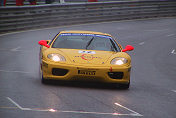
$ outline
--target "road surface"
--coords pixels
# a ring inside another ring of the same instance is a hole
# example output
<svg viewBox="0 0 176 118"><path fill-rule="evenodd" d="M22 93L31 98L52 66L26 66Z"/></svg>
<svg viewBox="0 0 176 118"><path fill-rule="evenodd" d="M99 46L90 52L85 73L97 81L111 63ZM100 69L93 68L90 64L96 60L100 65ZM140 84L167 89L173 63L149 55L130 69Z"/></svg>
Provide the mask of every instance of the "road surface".
<svg viewBox="0 0 176 118"><path fill-rule="evenodd" d="M79 25L44 29L20 32L6 34L0 36L0 114L0 118L133 118L176 118L176 18L164 18L160 19L153 19L129 21L111 22ZM88 30L109 33L116 37L120 44L124 47L129 44L135 47L135 51L129 52L132 58L131 86L129 90L114 89L114 88L100 84L100 85L89 83L71 83L42 85L38 72L39 68L39 45L37 44L39 40L45 40L52 39L60 30Z"/></svg>

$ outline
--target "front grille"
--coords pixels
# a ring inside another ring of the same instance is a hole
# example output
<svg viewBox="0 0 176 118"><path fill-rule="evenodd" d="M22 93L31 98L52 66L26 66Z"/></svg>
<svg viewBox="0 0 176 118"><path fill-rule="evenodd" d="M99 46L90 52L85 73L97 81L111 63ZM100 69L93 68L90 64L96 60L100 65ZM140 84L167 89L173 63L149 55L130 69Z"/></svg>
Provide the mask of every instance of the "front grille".
<svg viewBox="0 0 176 118"><path fill-rule="evenodd" d="M68 72L68 70L66 69L54 68L52 70L52 74L56 76L63 76L67 74Z"/></svg>
<svg viewBox="0 0 176 118"><path fill-rule="evenodd" d="M109 77L113 79L122 79L124 75L124 73L122 72L108 72Z"/></svg>

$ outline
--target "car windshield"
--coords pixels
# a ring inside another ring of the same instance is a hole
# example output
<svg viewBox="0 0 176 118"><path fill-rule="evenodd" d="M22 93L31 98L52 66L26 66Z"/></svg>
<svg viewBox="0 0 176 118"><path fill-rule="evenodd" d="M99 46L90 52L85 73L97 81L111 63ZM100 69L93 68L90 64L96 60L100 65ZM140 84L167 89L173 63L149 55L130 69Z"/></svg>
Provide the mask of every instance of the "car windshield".
<svg viewBox="0 0 176 118"><path fill-rule="evenodd" d="M112 38L112 37L104 35L88 34L71 33L65 33L61 34L57 37L52 46L54 48L58 48L75 49L79 49L94 50L111 51L118 51L116 52L120 51L119 47L118 46Z"/></svg>

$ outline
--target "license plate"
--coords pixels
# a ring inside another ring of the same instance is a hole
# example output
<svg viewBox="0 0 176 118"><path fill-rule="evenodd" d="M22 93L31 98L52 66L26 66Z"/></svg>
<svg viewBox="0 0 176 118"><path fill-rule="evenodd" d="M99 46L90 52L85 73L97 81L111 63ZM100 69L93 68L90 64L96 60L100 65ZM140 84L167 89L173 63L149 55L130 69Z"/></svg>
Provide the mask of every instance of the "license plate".
<svg viewBox="0 0 176 118"><path fill-rule="evenodd" d="M95 75L96 71L83 70L78 70L78 74L87 75Z"/></svg>

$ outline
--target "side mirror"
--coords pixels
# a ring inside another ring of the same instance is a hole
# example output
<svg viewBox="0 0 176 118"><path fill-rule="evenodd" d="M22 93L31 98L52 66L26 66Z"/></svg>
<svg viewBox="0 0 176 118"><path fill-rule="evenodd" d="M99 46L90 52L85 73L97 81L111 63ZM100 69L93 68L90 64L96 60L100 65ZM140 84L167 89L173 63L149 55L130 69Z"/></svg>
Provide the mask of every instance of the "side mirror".
<svg viewBox="0 0 176 118"><path fill-rule="evenodd" d="M121 51L123 52L130 51L134 50L134 47L130 45L128 45L125 47L126 48Z"/></svg>
<svg viewBox="0 0 176 118"><path fill-rule="evenodd" d="M44 46L48 48L50 47L47 43L47 41L46 40L42 40L38 42L39 45Z"/></svg>

